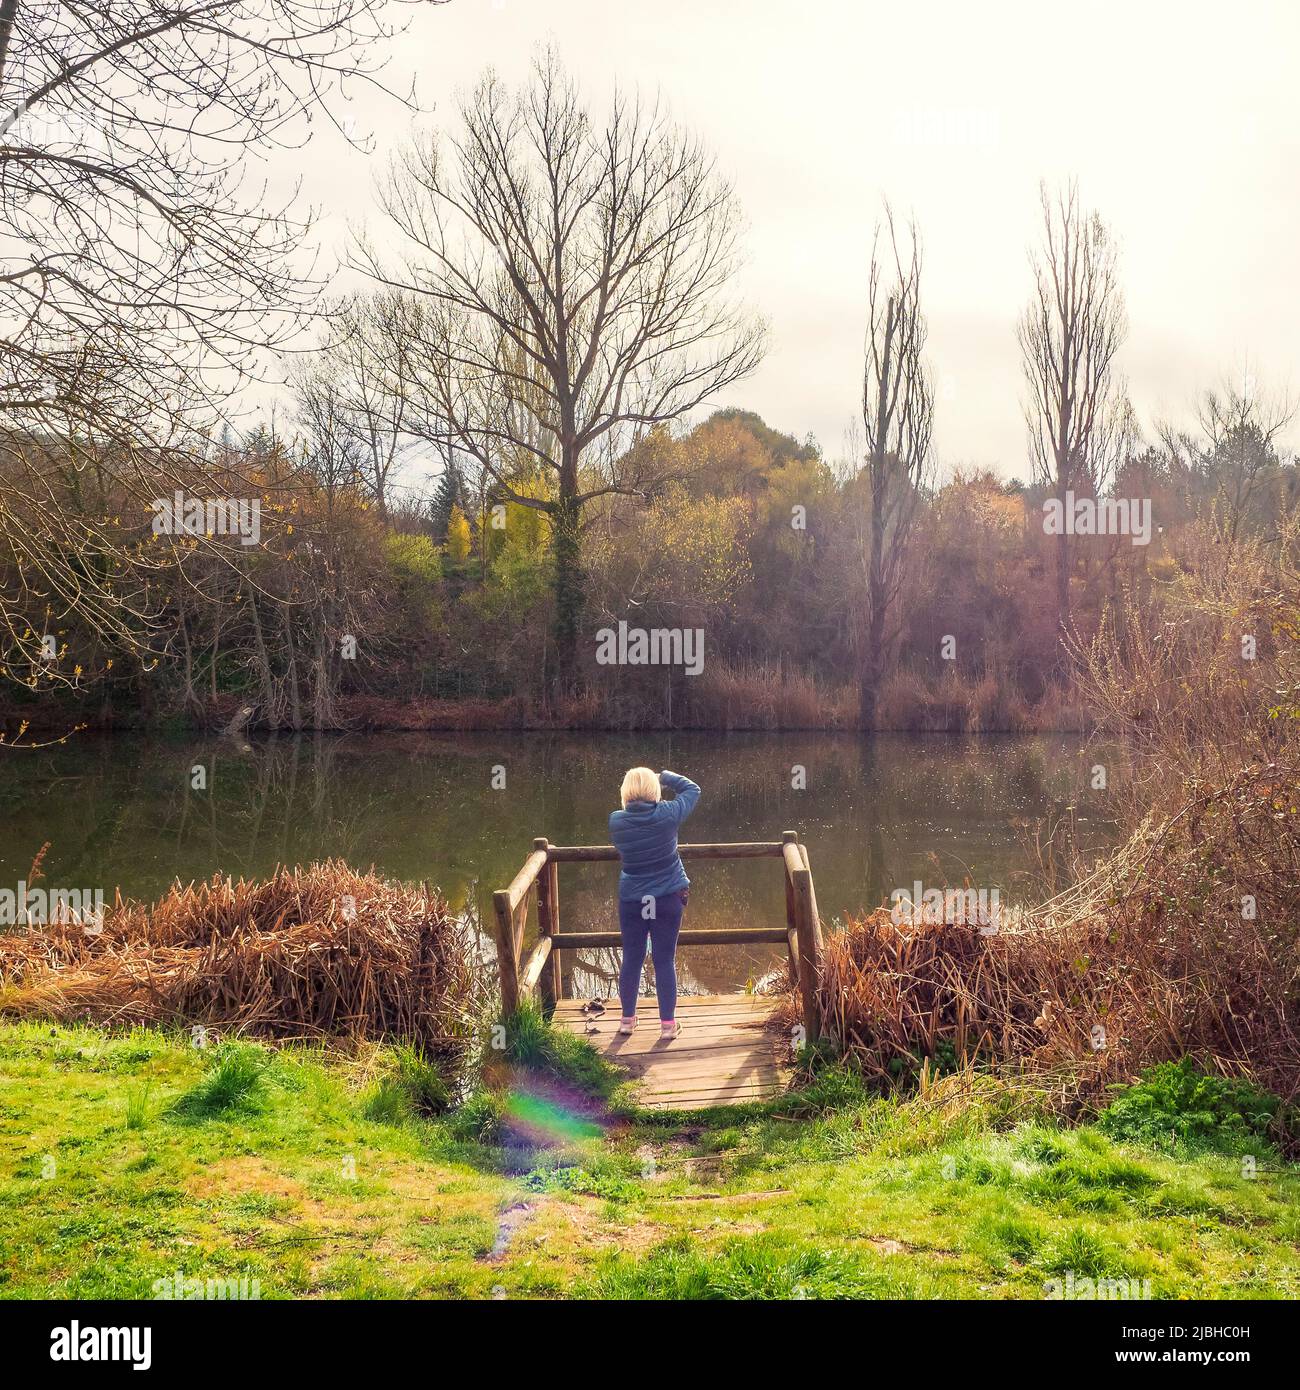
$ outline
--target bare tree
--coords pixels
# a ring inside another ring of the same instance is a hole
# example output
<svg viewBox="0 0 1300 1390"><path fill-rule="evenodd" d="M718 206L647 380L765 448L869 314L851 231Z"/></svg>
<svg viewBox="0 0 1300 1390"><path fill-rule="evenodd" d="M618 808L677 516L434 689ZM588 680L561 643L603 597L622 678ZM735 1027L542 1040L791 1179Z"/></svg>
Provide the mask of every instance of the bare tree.
<svg viewBox="0 0 1300 1390"><path fill-rule="evenodd" d="M530 82L511 92L490 71L460 104L458 132L417 142L394 165L383 193L384 208L413 248L398 268L390 268L370 246L362 246L361 264L380 281L416 295L428 310L421 320L420 386L429 437L445 438L492 477L505 496L545 512L551 523L555 573L555 650L551 689L567 690L575 678L584 596L579 534L584 505L609 492L644 492L654 480L642 472L648 454L629 448L645 429L682 415L751 371L761 356L762 326L721 297L737 265L738 209L731 189L700 142L673 124L658 104L616 93L606 120L596 122L552 51L539 56ZM547 479L548 496L514 486L523 460Z"/></svg>
<svg viewBox="0 0 1300 1390"><path fill-rule="evenodd" d="M1225 377L1220 387L1205 391L1196 413L1204 439L1198 451L1200 470L1214 488L1217 511L1216 520L1229 540L1236 540L1259 495L1279 473L1278 441L1295 417L1296 407L1291 398L1261 393L1248 370L1243 370L1240 383Z"/></svg>
<svg viewBox="0 0 1300 1390"><path fill-rule="evenodd" d="M1123 433L1126 413L1119 404L1122 391L1114 361L1128 327L1117 271L1117 248L1100 216L1083 208L1074 182L1052 196L1044 183L1040 190L1044 240L1038 252L1030 253L1035 285L1033 296L1017 327L1028 393L1025 412L1036 481L1051 488L1065 511L1067 491L1094 496L1103 486ZM1070 538L1063 528L1057 537L1056 562L1057 618L1063 631L1070 622Z"/></svg>
<svg viewBox="0 0 1300 1390"><path fill-rule="evenodd" d="M318 355L294 362L290 367L289 381L298 433L296 443L302 454L302 462L321 487L330 507L343 489L360 489L365 465L342 404L343 388L336 365Z"/></svg>
<svg viewBox="0 0 1300 1390"><path fill-rule="evenodd" d="M291 369L291 383L301 419L328 456L344 455L355 463L355 478L362 482L386 521L394 475L414 442L409 425L414 389L412 362L413 327L408 299L391 291L347 296L331 313L331 334L319 351ZM327 422L333 437L327 445L319 428Z"/></svg>
<svg viewBox="0 0 1300 1390"><path fill-rule="evenodd" d="M908 250L901 249L892 212L886 204L884 228L877 226L872 248L862 406L865 458L862 476L866 486L865 543L857 547L865 568L865 606L859 666L859 715L862 728L874 728L879 685L893 638L889 623L901 581L908 538L914 524L918 502L930 468L934 392L924 353L927 330L920 297L922 258L920 239L914 225L908 225Z"/></svg>
<svg viewBox="0 0 1300 1390"><path fill-rule="evenodd" d="M340 80L379 82L373 48L393 31L378 0L0 0L0 577L0 669L30 685L56 669L32 645L33 637L72 614L97 633L136 651L151 622L149 575L133 534L150 501L212 458L207 442L222 403L262 369L268 349L295 331L312 307L297 256L309 228L288 201L276 207L250 175L250 155L297 142L313 109L328 112Z"/></svg>

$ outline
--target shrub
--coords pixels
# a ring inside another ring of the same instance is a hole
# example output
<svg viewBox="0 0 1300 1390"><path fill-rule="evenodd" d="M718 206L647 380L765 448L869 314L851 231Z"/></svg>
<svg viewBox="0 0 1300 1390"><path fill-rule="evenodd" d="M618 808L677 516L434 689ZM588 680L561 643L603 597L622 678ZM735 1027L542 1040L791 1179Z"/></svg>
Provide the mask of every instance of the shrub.
<svg viewBox="0 0 1300 1390"><path fill-rule="evenodd" d="M495 1144L501 1141L505 1133L508 1098L504 1093L484 1088L476 1088L448 1118L447 1124L452 1137L463 1142L482 1144Z"/></svg>
<svg viewBox="0 0 1300 1390"><path fill-rule="evenodd" d="M1280 1100L1245 1081L1202 1073L1188 1057L1179 1061L1162 1063L1145 1071L1138 1083L1123 1089L1098 1118L1098 1127L1115 1139L1171 1143L1229 1151L1239 1148L1243 1141L1263 1140L1279 1116Z"/></svg>
<svg viewBox="0 0 1300 1390"><path fill-rule="evenodd" d="M610 1064L583 1039L562 1029L551 1026L534 1003L525 1000L505 1026L505 1047L501 1056L506 1063L573 1086L587 1096L608 1101L625 1079L621 1072Z"/></svg>

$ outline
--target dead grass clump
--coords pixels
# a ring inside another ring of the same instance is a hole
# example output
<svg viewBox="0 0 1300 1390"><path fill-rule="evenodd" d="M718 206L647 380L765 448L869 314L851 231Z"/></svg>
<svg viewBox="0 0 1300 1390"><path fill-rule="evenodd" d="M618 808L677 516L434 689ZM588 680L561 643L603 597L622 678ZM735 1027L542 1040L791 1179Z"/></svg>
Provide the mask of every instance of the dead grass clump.
<svg viewBox="0 0 1300 1390"><path fill-rule="evenodd" d="M883 908L828 936L819 998L823 1028L870 1075L892 1084L924 1058L985 1063L1047 1078L1058 1108L1071 1112L1105 1100L1107 1085L1131 1081L1143 1067L1187 1056L1222 1074L1245 1075L1291 1102L1300 1094L1300 821L1295 805L1300 763L1245 769L1221 788L1195 787L1174 814L1148 820L1126 845L1074 888L1026 916L1015 928L984 936L974 927L925 923L898 925ZM797 1022L797 1000L792 992L783 1007L787 1022Z"/></svg>
<svg viewBox="0 0 1300 1390"><path fill-rule="evenodd" d="M1280 516L1273 537L1236 540L1208 526L1190 537L1198 545L1185 573L1163 590L1158 603L1118 602L1089 643L1073 642L1078 693L1104 731L1128 739L1138 772L1112 794L1112 810L1131 833L1125 845L1055 898L996 936L953 925L898 926L881 910L828 938L820 1001L824 1027L868 1073L886 1080L913 1075L918 1060L984 1062L1045 1083L1060 1109L1077 1109L1105 1100L1107 1085L1131 1081L1142 1068L1189 1056L1205 1069L1239 1075L1293 1103L1300 1094L1300 516ZM900 679L884 688L886 713L918 708L924 689ZM994 692L982 689L982 721L998 718ZM951 683L938 689L955 708L960 692Z"/></svg>
<svg viewBox="0 0 1300 1390"><path fill-rule="evenodd" d="M226 1031L268 1037L400 1038L419 1044L449 1079L458 1070L471 1044L484 993L471 944L444 902L426 889L406 887L331 861L277 872L261 883L219 876L197 886L175 887L152 906L118 898L98 933L73 923L0 937L0 1014L108 1024L202 1024Z"/></svg>

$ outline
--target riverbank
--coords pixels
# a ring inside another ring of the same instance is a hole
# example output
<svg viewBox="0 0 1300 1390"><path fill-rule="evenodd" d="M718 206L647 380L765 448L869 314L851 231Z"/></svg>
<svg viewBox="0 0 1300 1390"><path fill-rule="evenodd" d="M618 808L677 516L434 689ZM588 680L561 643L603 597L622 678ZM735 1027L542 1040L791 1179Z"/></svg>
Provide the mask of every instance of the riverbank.
<svg viewBox="0 0 1300 1390"><path fill-rule="evenodd" d="M706 670L698 679L664 675L661 685L624 690L616 681L558 701L517 694L447 698L343 694L332 701L332 719L326 723L268 723L254 699L226 693L182 709L103 694L94 701L67 697L27 701L11 699L0 706L0 729L10 742L22 742L21 726L34 735L63 735L74 729L104 732L213 731L229 728L267 732L342 731L370 732L587 731L851 732L860 730L856 689L849 683L831 685L796 672L723 668ZM914 671L898 670L885 679L878 702L875 733L1083 733L1093 726L1084 709L1069 691L1049 686L1035 702L992 675L965 681L953 671L936 680Z"/></svg>
<svg viewBox="0 0 1300 1390"><path fill-rule="evenodd" d="M907 1101L869 1097L837 1073L817 1092L768 1107L654 1121L547 1105L550 1139L538 1147L502 1142L498 1116L480 1108L432 1119L381 1096L395 1060L386 1048L253 1050L252 1082L217 1086L218 1050L194 1048L189 1034L0 1023L0 1104L11 1121L0 1142L0 1297L164 1297L175 1281L232 1281L263 1298L561 1298L1084 1297L1099 1279L1119 1293L1158 1298L1299 1297L1300 1171L1259 1145L1247 1164L1240 1140L1171 1150L1114 1139L1092 1124L1068 1131L1037 1117L1009 1092L961 1095L955 1080Z"/></svg>

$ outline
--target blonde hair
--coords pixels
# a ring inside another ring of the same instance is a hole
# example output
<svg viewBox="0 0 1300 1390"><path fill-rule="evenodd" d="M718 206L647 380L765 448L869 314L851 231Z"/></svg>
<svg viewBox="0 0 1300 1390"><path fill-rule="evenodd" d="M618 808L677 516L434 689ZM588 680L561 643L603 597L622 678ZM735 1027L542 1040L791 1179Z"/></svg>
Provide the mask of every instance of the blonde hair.
<svg viewBox="0 0 1300 1390"><path fill-rule="evenodd" d="M660 802L662 794L658 774L646 767L634 767L626 773L621 786L620 793L622 807L626 809L629 801L637 800L655 803Z"/></svg>

